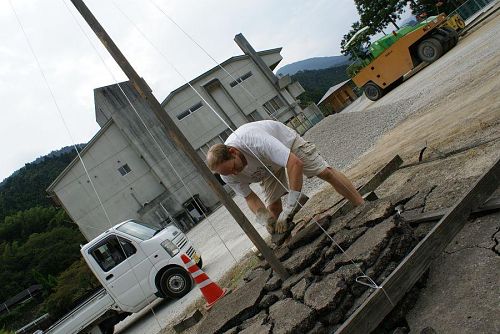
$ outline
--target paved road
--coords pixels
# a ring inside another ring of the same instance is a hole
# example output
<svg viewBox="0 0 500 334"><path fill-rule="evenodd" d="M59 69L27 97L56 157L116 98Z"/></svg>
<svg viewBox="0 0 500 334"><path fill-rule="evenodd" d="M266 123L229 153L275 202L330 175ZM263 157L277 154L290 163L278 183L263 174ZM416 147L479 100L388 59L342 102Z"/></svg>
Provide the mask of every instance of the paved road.
<svg viewBox="0 0 500 334"><path fill-rule="evenodd" d="M220 207L187 234L197 249L201 252L204 264L204 270L212 280L218 280L234 263L233 255L236 260L241 259L253 246L242 230L230 215L225 207ZM154 313L150 309L146 309L139 313L132 315L117 325L115 333L128 334L157 334L160 330L160 326L163 328L171 326L171 321L196 299L202 295L196 286L190 293L180 300L176 301L158 301L152 304ZM253 224L254 218L243 199L238 196L233 199ZM254 224L257 230L265 239L269 235L263 226ZM227 251L228 247L232 255ZM258 188L253 190L258 192Z"/></svg>

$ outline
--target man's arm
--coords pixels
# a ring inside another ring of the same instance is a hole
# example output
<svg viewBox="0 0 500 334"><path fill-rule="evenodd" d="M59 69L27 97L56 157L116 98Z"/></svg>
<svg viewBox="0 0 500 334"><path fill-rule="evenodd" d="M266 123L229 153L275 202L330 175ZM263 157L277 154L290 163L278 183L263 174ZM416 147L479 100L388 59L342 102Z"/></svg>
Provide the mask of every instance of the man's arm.
<svg viewBox="0 0 500 334"><path fill-rule="evenodd" d="M294 153L290 152L287 163L286 168L288 177L289 189L300 192L302 188L303 182L303 163Z"/></svg>
<svg viewBox="0 0 500 334"><path fill-rule="evenodd" d="M248 206L254 214L256 214L258 210L262 208L266 209L265 205L264 204L258 196L252 191L249 195L245 197L245 199L247 203Z"/></svg>

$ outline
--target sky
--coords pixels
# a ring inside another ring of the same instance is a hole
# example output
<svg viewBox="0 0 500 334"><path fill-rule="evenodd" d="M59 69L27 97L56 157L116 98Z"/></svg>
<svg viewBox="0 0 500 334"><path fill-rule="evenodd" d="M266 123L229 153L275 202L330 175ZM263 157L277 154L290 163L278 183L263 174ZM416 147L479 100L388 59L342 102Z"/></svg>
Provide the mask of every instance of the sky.
<svg viewBox="0 0 500 334"><path fill-rule="evenodd" d="M280 0L90 0L85 0L86 4L107 31L135 69L147 82L160 102L173 90L217 65L168 18L173 20L196 41L218 62L243 53L232 39L241 32L257 51L281 47L283 59L278 67L312 57L339 55L341 38L358 18L353 0ZM126 80L125 76L76 10L70 0L7 0L0 3L0 98L2 105L0 124L0 181L36 158L65 146L88 142L99 129L94 116L93 89Z"/></svg>

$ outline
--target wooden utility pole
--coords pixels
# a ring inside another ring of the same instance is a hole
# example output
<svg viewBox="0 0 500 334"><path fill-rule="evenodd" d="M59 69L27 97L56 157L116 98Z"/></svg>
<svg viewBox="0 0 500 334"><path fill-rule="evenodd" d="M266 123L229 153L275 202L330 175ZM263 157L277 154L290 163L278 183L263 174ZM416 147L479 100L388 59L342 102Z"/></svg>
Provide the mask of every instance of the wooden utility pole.
<svg viewBox="0 0 500 334"><path fill-rule="evenodd" d="M284 280L289 277L288 272L274 254L243 213L226 192L215 177L195 151L187 140L155 97L146 82L141 78L87 7L82 0L71 0L76 8L129 79L133 86L142 97L147 101L151 109L162 126L167 136L187 155L203 178L216 194L226 208L277 274Z"/></svg>

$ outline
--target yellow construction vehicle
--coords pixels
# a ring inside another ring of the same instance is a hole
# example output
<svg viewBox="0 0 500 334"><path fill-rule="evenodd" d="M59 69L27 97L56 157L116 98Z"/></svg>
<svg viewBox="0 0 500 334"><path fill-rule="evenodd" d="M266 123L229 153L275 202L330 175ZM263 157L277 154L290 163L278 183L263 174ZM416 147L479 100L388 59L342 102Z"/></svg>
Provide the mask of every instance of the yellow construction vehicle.
<svg viewBox="0 0 500 334"><path fill-rule="evenodd" d="M369 99L374 101L380 99L389 88L403 81L404 76L422 62L432 63L457 44L459 36L456 31L448 26L448 22L453 22L458 24L458 20L449 20L444 13L426 19L413 26L406 26L371 43L368 48L352 51L356 56L357 60L347 68L347 73L352 79L356 86L363 89L365 94ZM365 27L356 34L346 44L345 49L361 34L369 28Z"/></svg>

